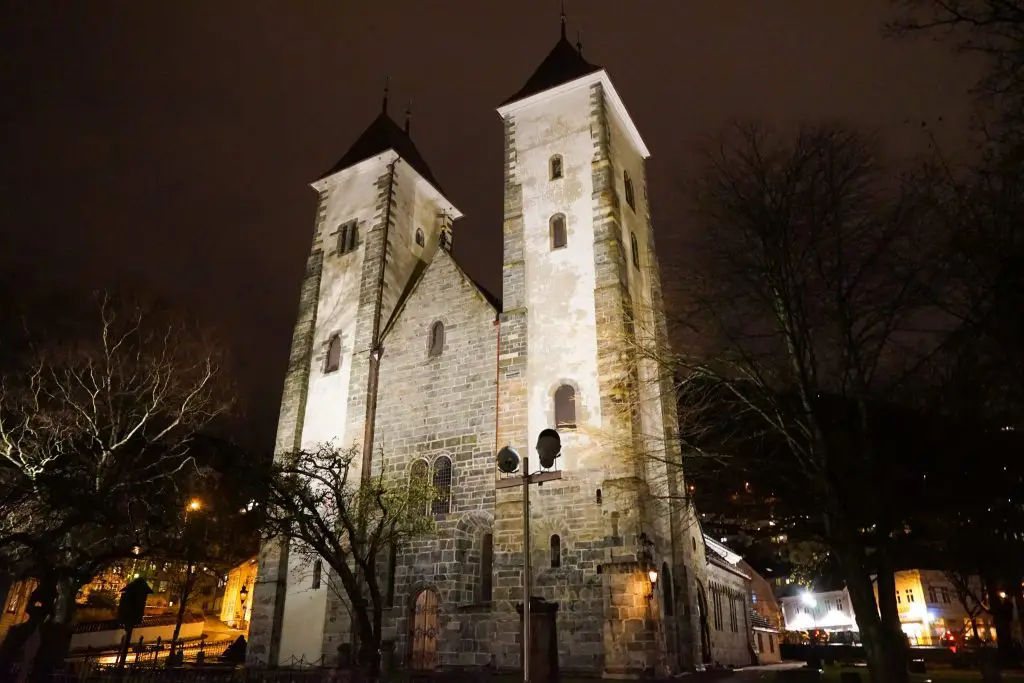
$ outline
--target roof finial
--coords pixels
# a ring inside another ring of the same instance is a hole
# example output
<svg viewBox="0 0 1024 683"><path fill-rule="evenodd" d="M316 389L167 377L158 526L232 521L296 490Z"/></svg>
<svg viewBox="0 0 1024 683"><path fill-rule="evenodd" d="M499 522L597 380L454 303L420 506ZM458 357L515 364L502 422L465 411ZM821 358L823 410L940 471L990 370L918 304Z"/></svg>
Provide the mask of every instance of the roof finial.
<svg viewBox="0 0 1024 683"><path fill-rule="evenodd" d="M583 47L582 40L582 31L580 28L578 31L577 43L576 44L577 50L580 56L582 56L582 51Z"/></svg>
<svg viewBox="0 0 1024 683"><path fill-rule="evenodd" d="M409 135L411 126L412 114L412 100L410 99L407 106L405 114L405 132L407 136Z"/></svg>
<svg viewBox="0 0 1024 683"><path fill-rule="evenodd" d="M561 33L561 37L564 41L566 38L566 21L565 4L565 0L562 0L561 4L560 23Z"/></svg>
<svg viewBox="0 0 1024 683"><path fill-rule="evenodd" d="M385 82L383 91L382 108L382 112L386 114L388 109L389 80L389 77L385 76Z"/></svg>

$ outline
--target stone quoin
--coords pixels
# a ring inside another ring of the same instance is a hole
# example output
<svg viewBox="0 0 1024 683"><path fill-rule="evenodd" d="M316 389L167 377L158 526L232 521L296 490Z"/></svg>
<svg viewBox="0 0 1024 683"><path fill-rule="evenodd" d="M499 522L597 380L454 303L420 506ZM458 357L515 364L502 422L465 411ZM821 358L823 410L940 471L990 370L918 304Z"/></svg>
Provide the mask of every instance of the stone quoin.
<svg viewBox="0 0 1024 683"><path fill-rule="evenodd" d="M564 448L554 466L563 476L531 491L531 538L534 596L555 604L559 670L626 676L692 670L713 662L745 664L744 646L731 637L728 656L717 657L708 625L708 584L728 563L712 561L692 508L673 492L684 491L679 452L672 437L676 416L672 388L630 342L639 329L665 344L665 322L645 177L647 149L604 69L592 64L566 38L563 18L561 39L525 85L497 109L504 127L503 277L500 300L468 277L452 253L459 211L443 191L409 136L384 109L333 168L313 184L320 197L283 392L276 448L278 454L328 441L363 447L362 466L379 472L383 456L389 476L408 477L413 465L450 473L450 499L434 511L436 531L397 550L393 605L384 611L385 634L405 666L520 666L523 541L521 488L497 486L496 452L509 444L538 465L534 445L541 430L557 426ZM261 549L248 648L249 664L274 666L335 660L339 645L352 640L346 608L323 581L314 589L313 569L280 542ZM431 658L419 657L411 633L432 631ZM748 606L737 587L733 604L745 626ZM648 569L660 572L652 586Z"/></svg>

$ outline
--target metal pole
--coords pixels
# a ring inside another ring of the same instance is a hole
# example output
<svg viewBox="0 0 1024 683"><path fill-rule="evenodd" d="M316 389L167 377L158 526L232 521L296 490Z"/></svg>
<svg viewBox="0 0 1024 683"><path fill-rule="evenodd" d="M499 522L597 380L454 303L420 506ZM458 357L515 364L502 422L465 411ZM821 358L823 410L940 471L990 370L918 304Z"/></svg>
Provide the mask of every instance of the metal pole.
<svg viewBox="0 0 1024 683"><path fill-rule="evenodd" d="M530 595L531 591L530 524L529 515L530 511L529 502L529 477L528 458L523 457L523 521L524 553L524 575L523 580L524 592L523 615L524 620L523 629L523 683L530 683L530 647L531 625Z"/></svg>

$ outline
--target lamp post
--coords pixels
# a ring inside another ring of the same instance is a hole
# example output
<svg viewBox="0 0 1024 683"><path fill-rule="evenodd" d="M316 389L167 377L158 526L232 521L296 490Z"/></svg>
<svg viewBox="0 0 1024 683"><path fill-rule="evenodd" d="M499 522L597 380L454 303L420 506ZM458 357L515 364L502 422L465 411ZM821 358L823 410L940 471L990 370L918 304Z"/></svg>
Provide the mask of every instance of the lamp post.
<svg viewBox="0 0 1024 683"><path fill-rule="evenodd" d="M542 484L546 481L562 479L561 472L543 471L531 475L529 471L528 458L520 458L518 452L506 445L497 455L497 465L500 471L506 474L513 474L520 470L520 460L522 464L521 477L499 480L496 484L496 488L508 488L521 485L523 492L523 540L524 544L523 605L523 683L530 683L531 592L532 588L532 573L530 553L530 521L529 488L530 484ZM536 446L542 470L549 470L553 465L561 450L560 438L556 430L548 428L540 433Z"/></svg>
<svg viewBox="0 0 1024 683"><path fill-rule="evenodd" d="M241 609L241 616L240 621L242 625L242 630L245 630L246 618L246 604L249 592L246 584L244 582L239 592L239 596Z"/></svg>

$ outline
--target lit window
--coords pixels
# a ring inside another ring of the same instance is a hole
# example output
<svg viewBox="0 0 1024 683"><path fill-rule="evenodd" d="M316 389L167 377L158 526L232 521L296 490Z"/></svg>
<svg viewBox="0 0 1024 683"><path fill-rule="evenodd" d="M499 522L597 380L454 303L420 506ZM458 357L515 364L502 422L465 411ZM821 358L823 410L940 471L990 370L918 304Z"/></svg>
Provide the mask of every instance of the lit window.
<svg viewBox="0 0 1024 683"><path fill-rule="evenodd" d="M552 181L563 177L563 161L561 155L555 155L551 157L549 164L549 176Z"/></svg>
<svg viewBox="0 0 1024 683"><path fill-rule="evenodd" d="M633 184L628 171L624 171L624 189L627 203L635 212L635 201Z"/></svg>
<svg viewBox="0 0 1024 683"><path fill-rule="evenodd" d="M428 352L428 357L432 358L439 357L443 352L445 340L445 332L443 323L440 321L436 321L431 325L430 332Z"/></svg>
<svg viewBox="0 0 1024 683"><path fill-rule="evenodd" d="M329 338L326 357L324 367L324 373L331 373L336 371L340 368L341 345L341 338L339 334L334 334Z"/></svg>
<svg viewBox="0 0 1024 683"><path fill-rule="evenodd" d="M572 429L577 427L576 402L576 393L574 387L563 383L556 391L554 397L554 414L556 427Z"/></svg>
<svg viewBox="0 0 1024 683"><path fill-rule="evenodd" d="M631 232L630 236L631 240L632 263L636 269L640 269L640 255L639 251L638 242L635 233Z"/></svg>
<svg viewBox="0 0 1024 683"><path fill-rule="evenodd" d="M551 568L560 568L561 548L561 543L559 535L556 534L551 536L550 543L550 564Z"/></svg>
<svg viewBox="0 0 1024 683"><path fill-rule="evenodd" d="M433 480L434 498L430 509L434 515L450 513L452 480L452 462L447 456L441 456L434 462Z"/></svg>
<svg viewBox="0 0 1024 683"><path fill-rule="evenodd" d="M417 229L415 233L415 241L416 245L422 248L425 244L425 237L422 229Z"/></svg>
<svg viewBox="0 0 1024 683"><path fill-rule="evenodd" d="M564 214L557 214L552 216L549 222L551 249L557 249L562 248L567 246L567 232L565 218Z"/></svg>
<svg viewBox="0 0 1024 683"><path fill-rule="evenodd" d="M909 603L913 603L914 601L914 594L912 589L909 588L905 590L907 601Z"/></svg>

